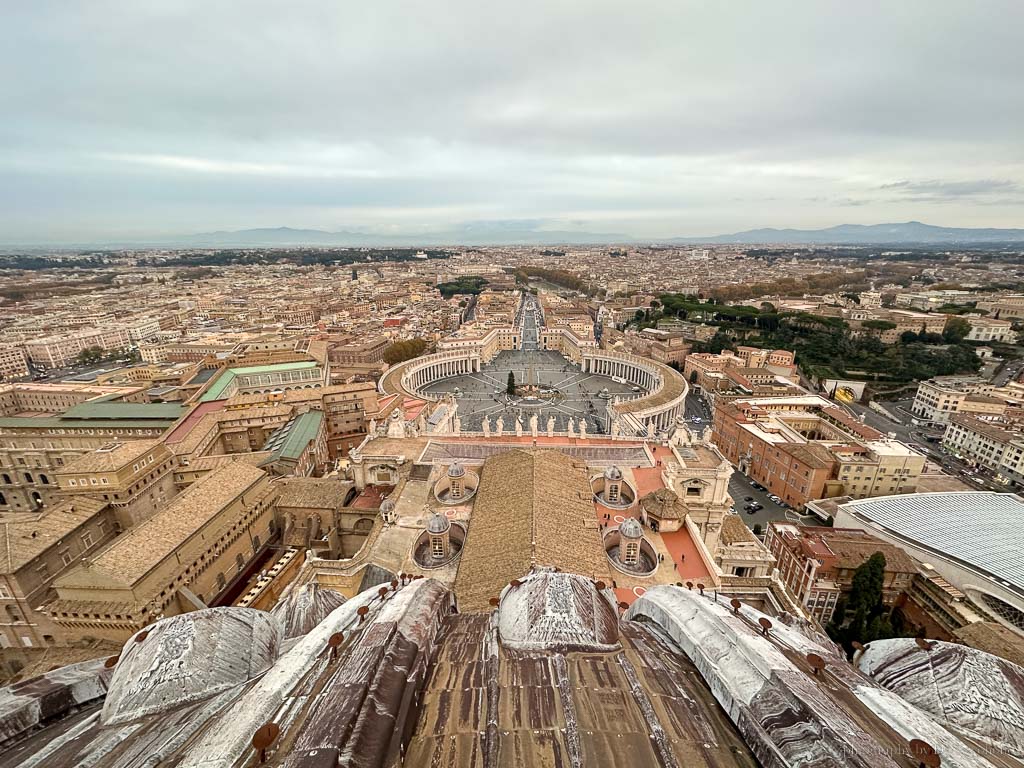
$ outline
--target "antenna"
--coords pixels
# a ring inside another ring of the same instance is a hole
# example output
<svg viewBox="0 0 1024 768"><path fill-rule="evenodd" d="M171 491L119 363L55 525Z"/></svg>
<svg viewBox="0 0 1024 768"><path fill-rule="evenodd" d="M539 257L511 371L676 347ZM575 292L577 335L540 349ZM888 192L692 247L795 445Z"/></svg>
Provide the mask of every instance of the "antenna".
<svg viewBox="0 0 1024 768"><path fill-rule="evenodd" d="M266 762L266 751L276 740L280 733L280 728L276 723L268 722L259 728L253 735L251 742L252 746L259 754L259 763L262 764Z"/></svg>
<svg viewBox="0 0 1024 768"><path fill-rule="evenodd" d="M369 611L368 606L362 605L357 610L357 614L359 617L359 622L360 624L364 622Z"/></svg>
<svg viewBox="0 0 1024 768"><path fill-rule="evenodd" d="M734 613L738 613L742 605L741 600L734 598L730 600L730 604L733 609Z"/></svg>
<svg viewBox="0 0 1024 768"><path fill-rule="evenodd" d="M758 621L762 629L762 635L765 637L769 637L769 630L773 627L772 622L768 618L764 617L760 617Z"/></svg>

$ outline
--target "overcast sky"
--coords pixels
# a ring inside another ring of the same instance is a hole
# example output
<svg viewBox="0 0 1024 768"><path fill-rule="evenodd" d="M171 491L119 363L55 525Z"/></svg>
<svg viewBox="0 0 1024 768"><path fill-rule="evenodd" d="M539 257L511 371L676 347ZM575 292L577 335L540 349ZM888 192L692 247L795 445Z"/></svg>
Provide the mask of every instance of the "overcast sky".
<svg viewBox="0 0 1024 768"><path fill-rule="evenodd" d="M471 222L526 220L542 228L622 233L634 236L708 235L764 226L816 227L915 219L941 225L1024 227L1024 1L973 1L642 2L525 2L373 0L62 2L4 2L0 29L0 242L87 241L272 226L405 232L436 231Z"/></svg>

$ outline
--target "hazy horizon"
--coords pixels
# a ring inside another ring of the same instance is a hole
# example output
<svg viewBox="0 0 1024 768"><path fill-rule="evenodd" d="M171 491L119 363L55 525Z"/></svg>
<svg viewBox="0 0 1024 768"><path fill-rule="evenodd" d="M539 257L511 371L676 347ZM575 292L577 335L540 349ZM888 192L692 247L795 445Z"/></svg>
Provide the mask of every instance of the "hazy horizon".
<svg viewBox="0 0 1024 768"><path fill-rule="evenodd" d="M147 7L101 2L69 6L45 1L8 7L0 37L7 120L0 127L0 244L161 240L206 232L280 227L420 236L471 226L527 225L536 231L616 233L629 238L706 237L764 227L809 229L915 220L946 227L1024 227L1024 144L1018 136L1024 112L1024 56L1018 42L1024 6L1010 2L959 5L790 2L717 5L661 1L628 8L618 3L527 2L502 10L462 1L434 7L262 2L210 4L184 1Z"/></svg>

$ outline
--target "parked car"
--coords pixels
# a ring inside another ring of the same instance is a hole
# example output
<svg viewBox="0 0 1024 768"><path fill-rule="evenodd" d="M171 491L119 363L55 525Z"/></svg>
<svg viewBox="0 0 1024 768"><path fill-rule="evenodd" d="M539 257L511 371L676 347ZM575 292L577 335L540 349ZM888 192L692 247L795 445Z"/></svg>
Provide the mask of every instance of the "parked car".
<svg viewBox="0 0 1024 768"><path fill-rule="evenodd" d="M777 504L782 502L780 501L782 501L780 497L776 495L770 493L769 498L770 500Z"/></svg>
<svg viewBox="0 0 1024 768"><path fill-rule="evenodd" d="M750 496L747 496L743 499L747 502L752 502L754 501L754 497Z"/></svg>

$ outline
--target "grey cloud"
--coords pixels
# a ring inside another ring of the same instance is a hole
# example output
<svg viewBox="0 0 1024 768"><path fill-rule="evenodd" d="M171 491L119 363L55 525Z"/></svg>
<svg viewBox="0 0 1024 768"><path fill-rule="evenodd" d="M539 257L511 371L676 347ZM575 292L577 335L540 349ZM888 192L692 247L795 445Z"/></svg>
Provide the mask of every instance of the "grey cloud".
<svg viewBox="0 0 1024 768"><path fill-rule="evenodd" d="M810 226L848 221L854 207L857 223L926 217L932 202L944 201L942 225L1021 225L1017 196L1024 181L1024 148L1017 135L1024 116L1024 59L1017 37L1024 24L1024 5L1010 0L942 7L920 0L892 4L799 2L714 4L661 0L631 6L609 0L525 2L504 6L459 0L437 5L299 0L285 7L269 0L127 4L110 0L70 4L39 0L8 5L0 32L0 86L6 119L0 122L0 198L14 204L0 212L0 240L181 227L191 231L241 226L345 227L370 223L419 229L438 208L451 221L557 219L657 236L737 230L759 225ZM764 201L754 210L735 199Z"/></svg>
<svg viewBox="0 0 1024 768"><path fill-rule="evenodd" d="M936 198L953 198L974 197L1009 193L1022 191L1022 185L1014 181L1003 179L977 179L979 180L956 181L927 180L923 181L912 181L906 180L880 185L879 190L894 190L910 196Z"/></svg>

